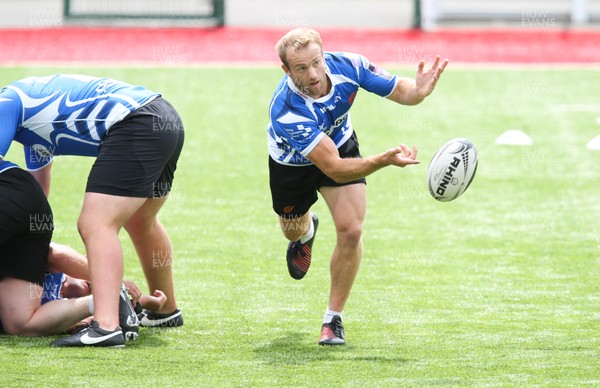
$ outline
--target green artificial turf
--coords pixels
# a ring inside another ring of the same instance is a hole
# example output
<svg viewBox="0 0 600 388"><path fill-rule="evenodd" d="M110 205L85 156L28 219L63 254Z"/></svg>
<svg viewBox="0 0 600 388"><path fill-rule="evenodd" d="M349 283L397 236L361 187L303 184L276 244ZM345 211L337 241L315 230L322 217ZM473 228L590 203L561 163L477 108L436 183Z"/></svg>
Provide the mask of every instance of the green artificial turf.
<svg viewBox="0 0 600 388"><path fill-rule="evenodd" d="M160 215L173 241L176 293L186 321L182 329L140 329L140 338L123 349L54 349L47 346L53 338L24 338L0 336L0 386L336 386L600 386L600 183L600 151L587 150L585 144L600 133L598 95L591 89L600 82L600 71L592 69L456 69L449 65L433 95L417 107L404 107L360 91L351 114L365 156L384 151L400 142L418 145L421 165L402 169L387 167L368 178L368 210L364 230L364 258L344 315L347 346L331 348L316 345L329 294L329 256L335 243L334 228L323 199L312 208L322 219L309 273L301 282L289 278L284 257L286 245L270 203L265 133L269 101L282 73L279 68L218 68L202 67L158 68L0 68L0 85L30 75L73 72L116 78L159 91L178 109L185 123L186 141L176 175L174 191ZM430 198L425 180L428 162L441 145L453 137L468 137L480 152L477 176L463 196L447 204ZM55 241L84 250L75 227L92 158L60 157L55 160L50 200L55 213ZM133 248L124 232L125 274L145 289L144 279ZM533 146L496 146L495 139L507 129L521 129L534 139ZM22 163L20 147L14 143L6 159ZM389 69L398 74L413 77L414 69Z"/></svg>

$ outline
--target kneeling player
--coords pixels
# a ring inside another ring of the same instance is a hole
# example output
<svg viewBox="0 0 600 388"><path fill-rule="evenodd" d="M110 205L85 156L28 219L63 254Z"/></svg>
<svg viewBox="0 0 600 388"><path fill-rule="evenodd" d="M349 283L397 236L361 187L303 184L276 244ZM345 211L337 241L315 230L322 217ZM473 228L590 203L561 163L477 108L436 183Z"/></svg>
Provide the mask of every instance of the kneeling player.
<svg viewBox="0 0 600 388"><path fill-rule="evenodd" d="M52 211L40 186L30 174L17 166L0 158L0 253L0 319L5 333L27 336L41 336L61 333L77 322L91 315L90 306L91 296L63 301L54 301L41 305L42 288L48 251L53 229Z"/></svg>

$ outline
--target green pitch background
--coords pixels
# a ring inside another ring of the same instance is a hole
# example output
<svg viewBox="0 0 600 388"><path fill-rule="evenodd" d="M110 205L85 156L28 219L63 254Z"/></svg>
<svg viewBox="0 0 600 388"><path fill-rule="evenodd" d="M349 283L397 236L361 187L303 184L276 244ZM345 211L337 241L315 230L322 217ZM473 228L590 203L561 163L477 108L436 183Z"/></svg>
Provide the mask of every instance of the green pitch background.
<svg viewBox="0 0 600 388"><path fill-rule="evenodd" d="M128 386L430 386L600 386L600 221L600 152L587 150L585 144L600 133L598 94L591 91L600 81L600 72L592 69L521 70L513 68L495 70L457 69L449 65L433 95L418 107L403 107L362 91L351 113L364 156L381 152L401 142L418 145L421 165L401 169L389 167L368 178L369 205L364 234L364 260L344 316L348 345L328 349L316 345L329 288L328 263L336 235L322 199L313 208L322 218L310 272L302 282L289 278L284 259L286 244L270 206L265 133L269 100L282 72L277 69L184 67L172 68L0 68L0 85L30 75L73 72L111 77L146 86L162 93L179 110L186 127L186 141L176 177L174 191L161 216L172 237L178 302L184 313L185 327L170 330L142 329L139 340L122 349L50 349L51 338L19 338L0 335L0 386L59 385ZM459 135L472 139L479 151L479 170L468 192L452 203L439 203L429 196L425 180L428 161L444 142ZM55 161L51 201L55 214L55 241L84 250L75 227L92 158L60 157ZM534 139L533 147L495 146L495 138L508 129L522 129ZM123 233L126 277L146 286L133 249ZM7 158L22 164L20 147L14 144ZM412 78L414 69L389 69Z"/></svg>

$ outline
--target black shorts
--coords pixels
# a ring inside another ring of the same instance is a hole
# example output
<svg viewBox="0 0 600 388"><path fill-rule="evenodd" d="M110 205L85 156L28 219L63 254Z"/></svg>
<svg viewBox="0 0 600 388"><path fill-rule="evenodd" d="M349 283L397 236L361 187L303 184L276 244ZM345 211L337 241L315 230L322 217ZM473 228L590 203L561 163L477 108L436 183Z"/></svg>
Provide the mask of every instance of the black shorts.
<svg viewBox="0 0 600 388"><path fill-rule="evenodd" d="M85 191L119 196L152 198L165 196L170 192L178 159L182 149L184 140L184 128L180 117L170 103L161 97L157 98L136 110L110 128L100 147L99 154L91 170Z"/></svg>
<svg viewBox="0 0 600 388"><path fill-rule="evenodd" d="M304 166L293 166L283 165L274 161L270 156L269 159L270 187L274 212L283 217L299 217L305 214L318 199L317 191L322 187L336 187L359 183L366 184L366 179L362 178L357 180L341 184L337 183L326 175L314 165ZM348 141L337 149L341 158L360 158L359 144L355 132Z"/></svg>
<svg viewBox="0 0 600 388"><path fill-rule="evenodd" d="M7 277L15 278L42 285L47 264L47 257L53 231L53 217L51 208L40 186L30 173L18 168L13 168L0 173L0 279Z"/></svg>

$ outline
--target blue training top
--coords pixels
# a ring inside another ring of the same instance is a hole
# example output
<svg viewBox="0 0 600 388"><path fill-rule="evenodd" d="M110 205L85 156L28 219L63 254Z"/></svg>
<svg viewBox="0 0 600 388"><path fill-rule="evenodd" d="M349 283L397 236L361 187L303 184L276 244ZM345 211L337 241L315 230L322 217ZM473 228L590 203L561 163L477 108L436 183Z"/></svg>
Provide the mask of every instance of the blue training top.
<svg viewBox="0 0 600 388"><path fill-rule="evenodd" d="M398 78L371 63L364 57L359 54L326 52L324 54L326 72L332 84L330 92L325 96L315 99L301 93L291 79L286 74L277 87L272 99L269 110L270 122L267 128L267 137L270 156L277 162L284 165L299 166L312 164L306 157L324 136L329 136L338 148L350 138L353 132L349 111L360 87L383 97L389 96L395 88Z"/></svg>
<svg viewBox="0 0 600 388"><path fill-rule="evenodd" d="M69 155L98 156L99 147L111 126L124 118L130 113L160 95L140 86L135 86L119 81L82 75L61 74L42 77L31 77L16 81L0 90L0 156L4 156L13 140L24 144L26 165L29 170L38 170L50 163L54 155Z"/></svg>

